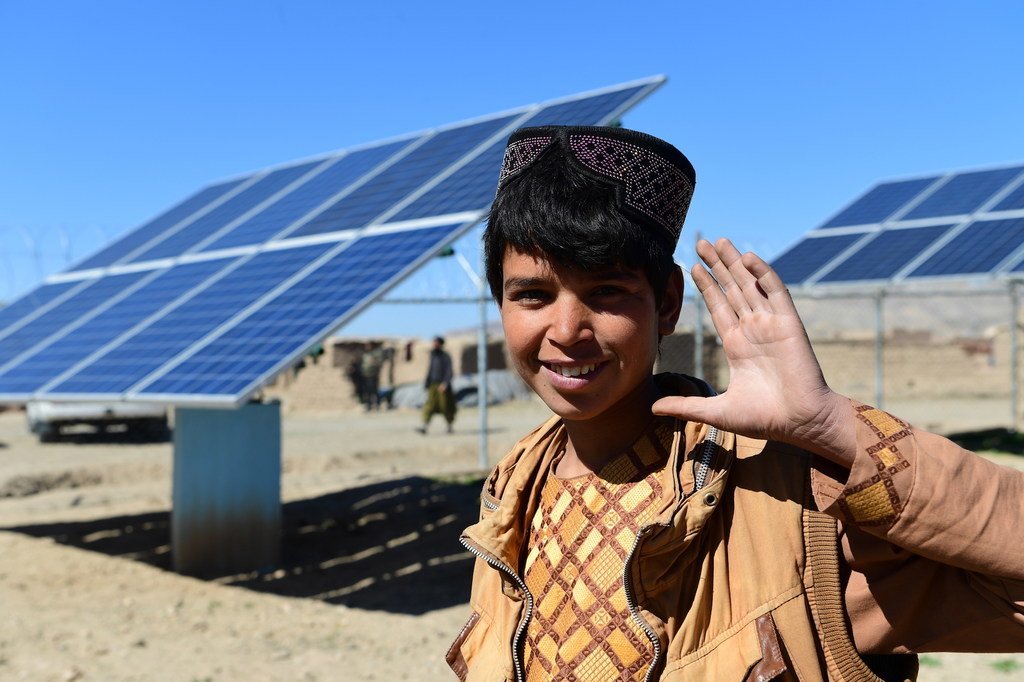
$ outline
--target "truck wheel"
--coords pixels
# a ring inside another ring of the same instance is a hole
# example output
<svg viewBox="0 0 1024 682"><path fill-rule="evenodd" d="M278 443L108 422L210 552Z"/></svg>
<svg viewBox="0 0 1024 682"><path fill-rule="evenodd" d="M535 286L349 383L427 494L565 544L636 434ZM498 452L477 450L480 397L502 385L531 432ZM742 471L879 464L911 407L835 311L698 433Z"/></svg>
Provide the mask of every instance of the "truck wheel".
<svg viewBox="0 0 1024 682"><path fill-rule="evenodd" d="M49 443L58 442L60 435L60 428L54 425L47 424L39 426L37 431L40 444L41 443Z"/></svg>

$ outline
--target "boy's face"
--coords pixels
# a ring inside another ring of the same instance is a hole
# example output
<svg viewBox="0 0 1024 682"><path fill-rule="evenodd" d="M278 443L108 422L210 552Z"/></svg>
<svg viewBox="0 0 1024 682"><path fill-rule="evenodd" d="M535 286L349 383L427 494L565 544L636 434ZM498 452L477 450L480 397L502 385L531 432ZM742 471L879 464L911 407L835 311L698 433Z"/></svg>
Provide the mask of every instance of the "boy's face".
<svg viewBox="0 0 1024 682"><path fill-rule="evenodd" d="M646 390L657 354L659 336L673 332L681 303L681 273L672 276L659 308L654 292L643 271L618 267L595 273L571 268L509 248L504 256L501 316L509 352L520 375L556 414L568 420L583 421L599 417L611 408L633 400L648 400Z"/></svg>

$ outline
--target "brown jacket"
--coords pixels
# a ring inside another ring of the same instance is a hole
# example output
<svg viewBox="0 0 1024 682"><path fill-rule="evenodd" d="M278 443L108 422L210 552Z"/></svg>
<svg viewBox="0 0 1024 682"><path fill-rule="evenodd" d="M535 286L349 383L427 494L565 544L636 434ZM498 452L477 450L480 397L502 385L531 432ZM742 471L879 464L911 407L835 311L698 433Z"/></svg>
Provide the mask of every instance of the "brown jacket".
<svg viewBox="0 0 1024 682"><path fill-rule="evenodd" d="M858 405L858 457L849 473L789 446L722 434L699 424L678 424L656 522L641 529L624 572L627 595L657 652L648 679L677 680L873 680L914 678L916 657L890 655L934 651L1020 651L1024 643L1024 474L988 462L937 436L918 431L880 411ZM518 574L520 557L548 466L566 437L560 420L553 418L522 440L487 478L482 495L481 520L464 531L461 541L478 556L471 593L471 617L448 652L448 661L462 680L517 680L521 674L517 650L534 602Z"/></svg>

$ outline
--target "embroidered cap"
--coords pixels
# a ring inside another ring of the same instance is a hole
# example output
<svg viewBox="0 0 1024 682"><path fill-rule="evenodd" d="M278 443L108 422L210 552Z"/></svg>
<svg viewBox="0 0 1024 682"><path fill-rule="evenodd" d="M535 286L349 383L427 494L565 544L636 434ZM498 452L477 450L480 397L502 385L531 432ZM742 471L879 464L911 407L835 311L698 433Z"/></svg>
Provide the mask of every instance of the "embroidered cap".
<svg viewBox="0 0 1024 682"><path fill-rule="evenodd" d="M508 182L528 171L530 165L545 153L559 153L578 170L603 184L614 187L618 208L641 223L668 234L673 244L678 240L695 185L695 171L686 157L672 145L654 136L622 128L587 126L545 126L525 128L513 132L508 141L498 185L499 194Z"/></svg>

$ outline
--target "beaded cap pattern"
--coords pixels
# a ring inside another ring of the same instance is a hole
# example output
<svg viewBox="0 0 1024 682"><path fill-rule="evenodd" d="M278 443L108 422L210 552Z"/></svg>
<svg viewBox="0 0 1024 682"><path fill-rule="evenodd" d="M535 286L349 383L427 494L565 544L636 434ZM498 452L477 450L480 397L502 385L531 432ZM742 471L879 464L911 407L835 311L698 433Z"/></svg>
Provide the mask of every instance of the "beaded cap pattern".
<svg viewBox="0 0 1024 682"><path fill-rule="evenodd" d="M578 161L592 171L623 183L625 192L624 200L631 208L644 214L670 232L674 238L678 238L693 194L693 186L685 175L653 152L625 142L595 135L569 135L569 146Z"/></svg>
<svg viewBox="0 0 1024 682"><path fill-rule="evenodd" d="M506 148L498 184L503 184L509 177L518 173L534 161L554 140L554 136L541 136L539 137L529 137L510 143Z"/></svg>
<svg viewBox="0 0 1024 682"><path fill-rule="evenodd" d="M584 126L557 126L524 127L512 133L507 146L498 185L499 196L507 181L529 172L529 168L542 155L557 154L559 158L599 183L614 188L617 207L650 229L668 235L673 242L678 240L693 194L696 175L688 159L671 144L650 135L618 127Z"/></svg>

